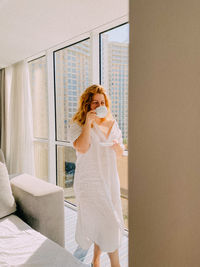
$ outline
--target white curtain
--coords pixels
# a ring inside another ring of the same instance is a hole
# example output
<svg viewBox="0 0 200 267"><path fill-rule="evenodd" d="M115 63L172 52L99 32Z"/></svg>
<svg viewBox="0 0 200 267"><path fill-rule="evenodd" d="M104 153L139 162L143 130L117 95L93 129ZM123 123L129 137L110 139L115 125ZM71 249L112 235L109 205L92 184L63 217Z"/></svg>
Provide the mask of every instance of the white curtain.
<svg viewBox="0 0 200 267"><path fill-rule="evenodd" d="M6 116L5 99L5 69L0 69L0 147L4 152L6 149L6 141L5 137L6 131Z"/></svg>
<svg viewBox="0 0 200 267"><path fill-rule="evenodd" d="M9 67L5 69L5 103L5 133L4 140L2 140L4 144L3 143L3 147L6 149L3 149L4 154L7 165L8 168L8 164L10 156L9 157L10 153L10 118L9 114L10 110L10 95L11 85L12 69L13 68Z"/></svg>
<svg viewBox="0 0 200 267"><path fill-rule="evenodd" d="M8 68L6 68L6 88L9 100L8 107L9 105L9 120L7 134L8 146L7 144L8 149L6 157L7 159L7 165L9 173L12 174L27 173L33 175L35 174L34 167L34 157L33 134L32 111L31 93L29 79L28 64L24 61L15 64Z"/></svg>

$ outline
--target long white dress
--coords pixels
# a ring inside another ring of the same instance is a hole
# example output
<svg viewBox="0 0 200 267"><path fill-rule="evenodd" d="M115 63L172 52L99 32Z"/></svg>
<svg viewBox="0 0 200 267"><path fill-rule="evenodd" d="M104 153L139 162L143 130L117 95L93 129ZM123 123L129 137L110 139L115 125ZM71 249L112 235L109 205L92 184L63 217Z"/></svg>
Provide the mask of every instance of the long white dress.
<svg viewBox="0 0 200 267"><path fill-rule="evenodd" d="M100 142L112 142L113 139L117 139L122 147L122 135L120 130L116 121L115 121L107 139L96 123L93 124L93 128L91 128L91 142L88 150L85 154L77 152L77 157L74 181L74 188L78 209L78 213L75 238L77 242L83 249L88 249L94 241L100 248L102 252L112 252L119 248L121 242L121 238L124 230L124 226L122 212L120 194L120 184L117 170L116 153L111 147L106 147L101 145ZM83 128L76 123L73 123L69 129L69 140L73 143L78 138Z"/></svg>

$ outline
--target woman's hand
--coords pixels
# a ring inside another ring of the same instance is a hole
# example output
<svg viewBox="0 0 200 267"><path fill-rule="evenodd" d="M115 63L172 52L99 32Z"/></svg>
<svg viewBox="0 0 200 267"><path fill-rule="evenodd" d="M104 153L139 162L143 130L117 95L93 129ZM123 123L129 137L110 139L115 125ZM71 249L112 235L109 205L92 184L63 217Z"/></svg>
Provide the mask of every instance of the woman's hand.
<svg viewBox="0 0 200 267"><path fill-rule="evenodd" d="M123 154L123 149L117 139L114 139L113 142L114 144L110 147L113 149L114 149L115 153L116 151L117 156L122 156Z"/></svg>
<svg viewBox="0 0 200 267"><path fill-rule="evenodd" d="M86 121L85 124L89 126L91 126L93 122L94 122L96 118L96 114L95 110L91 110L87 113L86 117Z"/></svg>

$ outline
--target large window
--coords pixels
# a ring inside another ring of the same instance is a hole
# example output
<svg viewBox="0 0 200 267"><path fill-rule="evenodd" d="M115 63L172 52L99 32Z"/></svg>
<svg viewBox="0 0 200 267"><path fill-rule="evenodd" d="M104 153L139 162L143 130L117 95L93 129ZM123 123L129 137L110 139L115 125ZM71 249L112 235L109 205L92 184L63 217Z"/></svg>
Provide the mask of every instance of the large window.
<svg viewBox="0 0 200 267"><path fill-rule="evenodd" d="M111 110L113 115L117 121L122 132L124 144L127 145L128 133L128 59L129 37L129 24L126 24L107 31L100 34L101 48L101 83L106 89L107 87L111 102Z"/></svg>
<svg viewBox="0 0 200 267"><path fill-rule="evenodd" d="M34 147L35 169L36 176L45 180L48 180L48 135L49 137L48 130L48 101L47 78L47 72L46 57L44 56L29 62L29 72L31 89L32 101L33 123Z"/></svg>
<svg viewBox="0 0 200 267"><path fill-rule="evenodd" d="M100 45L101 43L100 58L100 77L101 83L108 91L109 96L111 101L111 110L112 114L118 123L119 127L122 131L123 141L126 150L128 150L128 59L129 37L129 24L124 24L113 29L105 31L100 34ZM121 192L121 196L123 211L124 220L126 228L128 228L128 158L126 152L122 157L118 159L118 169L120 180Z"/></svg>
<svg viewBox="0 0 200 267"><path fill-rule="evenodd" d="M91 70L90 39L87 39L54 52L55 78L56 106L56 139L59 143L56 150L57 158L57 181L58 185L64 188L65 198L68 201L74 204L73 184L75 167L76 155L75 151L67 141L67 128L73 116L77 110L78 99L81 94L91 83Z"/></svg>
<svg viewBox="0 0 200 267"><path fill-rule="evenodd" d="M88 39L83 41L65 48L59 50L54 53L55 67L55 77L56 99L56 126L57 140L62 141L67 141L67 127L73 115L77 109L78 98L83 90L90 84L90 75L91 71L90 60L90 39Z"/></svg>
<svg viewBox="0 0 200 267"><path fill-rule="evenodd" d="M111 112L118 123L123 135L123 140L126 150L122 158L117 160L121 189L121 198L122 202L125 227L128 228L128 62L129 26L127 23L105 31L105 24L101 32L96 30L90 33L90 38L84 39L89 36L85 33L82 41L77 42L77 40L64 47L60 46L55 50L47 51L47 56L42 57L29 62L29 66L31 86L33 111L34 137L34 146L36 175L41 178L57 184L64 189L65 200L75 205L76 203L73 190L74 175L75 171L76 153L74 149L67 139L68 126L77 109L79 97L84 90L93 83L99 83L103 85L108 93L111 101ZM47 68L48 70L48 83L47 80Z"/></svg>

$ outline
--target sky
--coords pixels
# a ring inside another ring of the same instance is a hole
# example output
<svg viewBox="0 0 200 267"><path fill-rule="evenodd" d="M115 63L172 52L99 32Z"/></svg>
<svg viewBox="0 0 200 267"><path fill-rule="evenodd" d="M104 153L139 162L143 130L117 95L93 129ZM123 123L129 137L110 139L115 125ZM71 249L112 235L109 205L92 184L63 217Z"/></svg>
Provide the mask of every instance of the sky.
<svg viewBox="0 0 200 267"><path fill-rule="evenodd" d="M118 27L112 30L106 32L107 36L108 34L108 39L110 42L113 41L127 43L129 43L129 24L125 24L125 25Z"/></svg>

